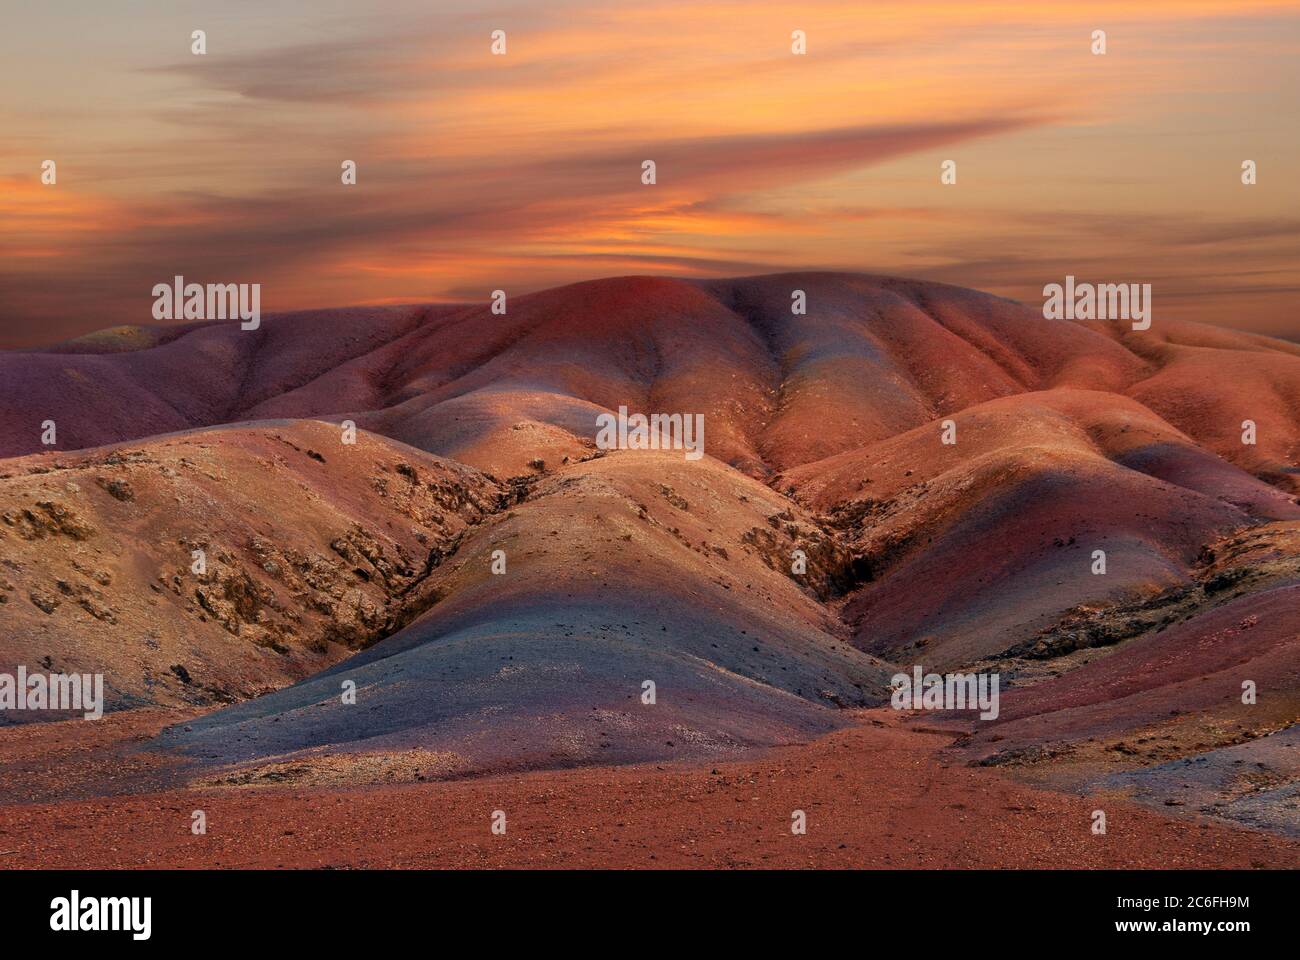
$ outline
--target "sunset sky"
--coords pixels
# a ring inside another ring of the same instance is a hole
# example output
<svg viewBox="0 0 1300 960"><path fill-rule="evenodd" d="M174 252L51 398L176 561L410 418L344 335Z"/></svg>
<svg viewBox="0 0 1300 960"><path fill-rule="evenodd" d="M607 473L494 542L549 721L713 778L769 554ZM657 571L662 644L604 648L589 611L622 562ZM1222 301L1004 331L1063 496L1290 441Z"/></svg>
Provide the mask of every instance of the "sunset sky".
<svg viewBox="0 0 1300 960"><path fill-rule="evenodd" d="M1163 313L1300 339L1300 2L987 3L971 2L677 2L226 0L220 2L51 0L5 6L0 44L0 346L45 344L115 324L152 323L152 286L182 273L188 281L261 283L263 311L373 303L487 299L595 277L644 273L699 277L805 269L860 270L942 280L1041 304L1043 285L1073 274L1082 281L1152 283L1156 323ZM507 31L507 55L490 55L491 30ZM358 185L340 184L341 161L357 161ZM940 184L940 162L957 161L957 185ZM1257 161L1259 184L1242 186L1241 162ZM642 160L657 161L658 184L640 184ZM192 30L207 31L207 55L190 54ZM808 55L791 55L793 29L807 32ZM41 184L41 161L57 161L57 185ZM1107 55L1089 52L1094 29L1107 31Z"/></svg>

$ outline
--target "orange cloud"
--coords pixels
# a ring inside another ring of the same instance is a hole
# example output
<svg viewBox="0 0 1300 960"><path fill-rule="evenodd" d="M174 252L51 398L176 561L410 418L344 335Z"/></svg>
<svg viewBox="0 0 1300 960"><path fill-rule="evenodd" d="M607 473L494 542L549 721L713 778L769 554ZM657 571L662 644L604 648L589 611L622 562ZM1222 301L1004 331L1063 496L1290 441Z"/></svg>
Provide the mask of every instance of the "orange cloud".
<svg viewBox="0 0 1300 960"><path fill-rule="evenodd" d="M1286 333L1296 238L1279 210L1295 209L1300 138L1288 120L1300 74L1286 39L1300 21L1293 3L1049 3L890 2L869 7L819 0L799 5L741 0L487 6L448 14L412 0L388 0L356 21L231 12L208 56L199 59L125 23L121 34L74 51L98 80L88 88L78 69L56 70L17 108L0 165L0 307L6 344L40 342L117 322L149 322L147 290L176 272L206 280L263 282L266 309L446 298L505 285L517 291L612 272L708 274L815 267L913 273L1026 297L1070 264L1161 277L1178 309ZM0 89L20 89L35 60L19 55L0 67ZM45 154L60 158L59 186L41 188L35 174ZM1261 160L1261 183L1243 189L1235 173L1244 155ZM343 188L338 179L342 159L358 162L359 184ZM488 32L507 29L508 56L490 55ZM1088 37L1106 28L1112 52L1092 57ZM1251 293L1250 316L1227 315L1231 297ZM957 186L938 183L942 159L958 162ZM791 55L790 30L807 31L808 55ZM185 25L165 11L151 22L161 35ZM658 163L658 183L640 185L642 160ZM12 17L19 37L38 11Z"/></svg>

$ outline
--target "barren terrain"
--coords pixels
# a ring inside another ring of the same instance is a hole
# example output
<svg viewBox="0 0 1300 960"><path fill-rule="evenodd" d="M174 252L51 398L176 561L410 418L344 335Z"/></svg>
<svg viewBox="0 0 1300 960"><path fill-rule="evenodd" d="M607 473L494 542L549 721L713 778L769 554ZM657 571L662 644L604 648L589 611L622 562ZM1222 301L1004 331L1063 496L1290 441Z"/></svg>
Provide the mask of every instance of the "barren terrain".
<svg viewBox="0 0 1300 960"><path fill-rule="evenodd" d="M1266 338L1171 320L1138 334L1118 324L1057 322L1012 301L942 285L849 274L792 274L705 282L620 277L513 298L504 317L476 304L357 309L266 317L256 332L225 323L111 331L43 350L0 354L0 671L102 672L110 714L96 722L0 714L0 842L4 865L331 866L1295 866L1300 835L1300 473L1300 347ZM997 670L1003 686L999 718L890 711L890 676L918 664L928 671ZM595 449L596 415L618 409L705 415L705 453ZM208 810L210 834L190 835L190 811ZM506 839L487 830L493 809L510 818ZM790 835L794 809L808 812L808 836ZM1088 830L1096 808L1107 810L1108 834ZM791 314L793 289L807 292L807 315ZM47 420L57 423L57 445L40 443ZM1242 444L1242 421L1256 423L1257 443Z"/></svg>

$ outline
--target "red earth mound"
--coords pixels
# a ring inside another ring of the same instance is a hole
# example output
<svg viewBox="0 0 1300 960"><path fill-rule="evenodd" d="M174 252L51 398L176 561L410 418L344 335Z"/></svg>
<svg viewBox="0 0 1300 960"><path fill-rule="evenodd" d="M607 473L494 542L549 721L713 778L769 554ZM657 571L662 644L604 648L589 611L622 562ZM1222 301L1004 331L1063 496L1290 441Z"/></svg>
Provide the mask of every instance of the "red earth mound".
<svg viewBox="0 0 1300 960"><path fill-rule="evenodd" d="M0 427L0 455L41 450L42 422L59 423L59 449L70 449L233 420L279 417L351 418L364 427L497 473L520 472L538 450L573 456L578 441L594 437L596 412L619 407L705 413L710 425L709 453L754 475L823 459L998 397L1062 386L1133 396L1212 451L1291 490L1300 430L1300 350L1293 344L1181 322L1138 335L1107 326L1044 319L1037 309L962 288L858 275L801 273L698 283L657 278L622 278L584 283L511 299L503 316L483 305L353 309L266 317L258 330L242 331L237 323L209 323L130 338L141 347L104 353L98 341L0 355L0 373L14 400ZM1257 444L1241 444L1241 421L1257 422ZM792 313L794 291L806 295L806 314Z"/></svg>

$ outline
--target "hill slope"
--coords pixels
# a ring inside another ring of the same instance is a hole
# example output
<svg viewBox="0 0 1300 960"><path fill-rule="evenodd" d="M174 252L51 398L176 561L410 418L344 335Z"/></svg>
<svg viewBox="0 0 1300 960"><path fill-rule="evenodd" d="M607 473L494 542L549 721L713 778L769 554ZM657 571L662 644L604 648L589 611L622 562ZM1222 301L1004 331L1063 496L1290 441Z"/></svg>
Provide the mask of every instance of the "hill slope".
<svg viewBox="0 0 1300 960"><path fill-rule="evenodd" d="M946 285L847 274L793 274L701 282L643 278L606 279L513 298L504 316L483 305L410 306L270 316L249 333L228 322L110 332L46 350L1 354L0 493L0 662L105 672L114 706L233 704L167 732L157 743L239 783L343 754L417 752L442 774L720 755L810 737L846 723L845 707L881 703L895 669L999 668L1013 685L998 733L977 730L968 753L978 763L1015 750L1104 729L1121 737L1153 721L1105 678L1111 663L1148 678L1153 703L1177 682L1153 667L1186 654L1187 689L1218 698L1232 657L1263 665L1272 702L1293 702L1300 679L1276 666L1297 626L1289 591L1300 581L1296 457L1300 426L1300 351L1289 343L1159 319L1143 334L1112 324L1044 320L1037 309ZM617 410L704 416L705 454L595 450L597 415ZM1233 718L1258 735L1277 729L1281 714L1262 711ZM1270 626L1245 638L1226 630L1259 606ZM1201 658L1203 636L1226 638L1226 661ZM54 450L40 445L43 421L58 425ZM1256 422L1258 443L1241 443L1242 420ZM206 551L206 572L189 569L194 549ZM791 312L795 291L805 293L807 313Z"/></svg>

